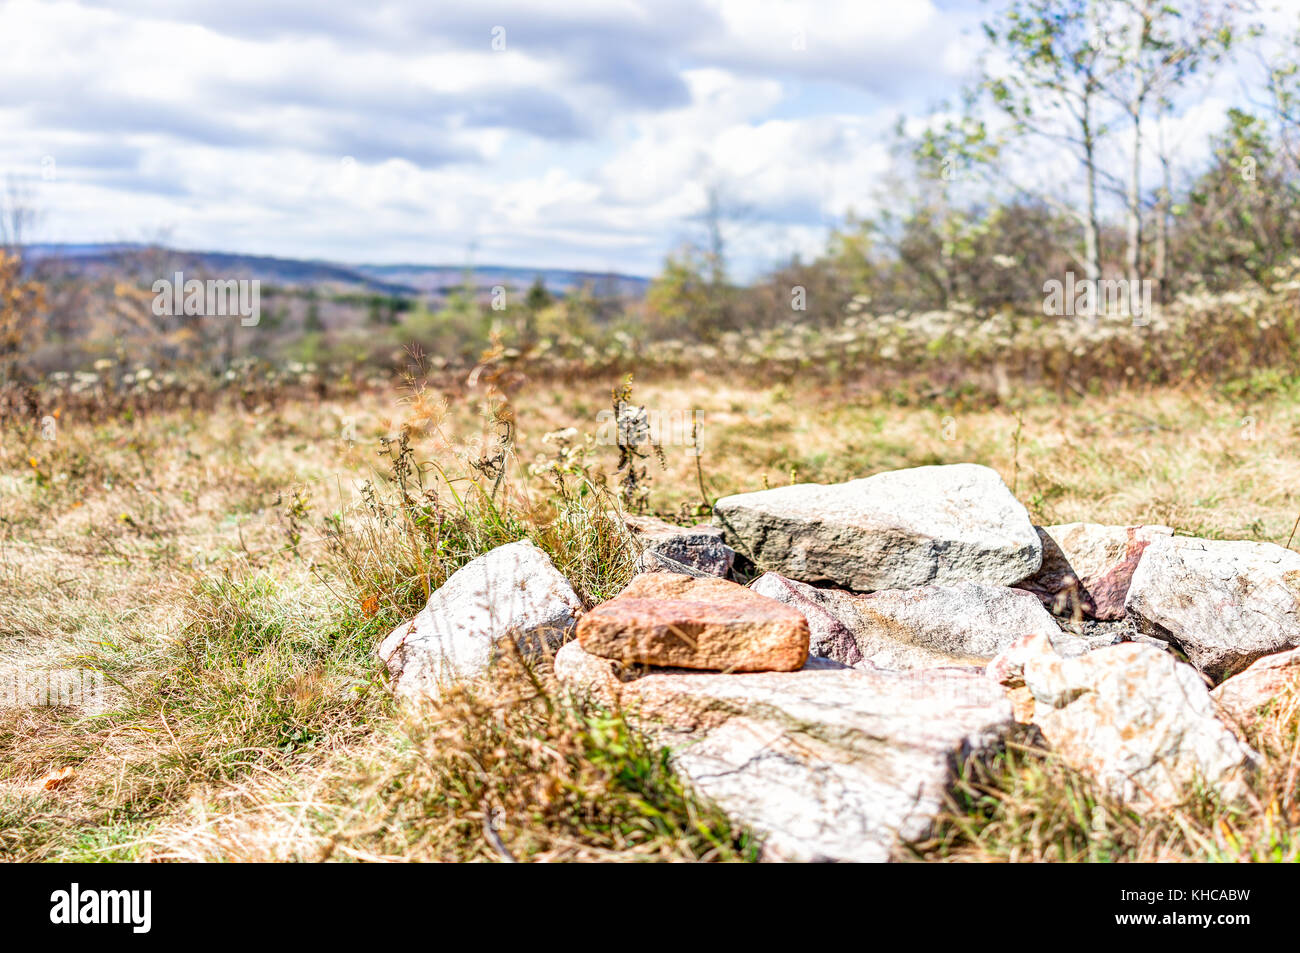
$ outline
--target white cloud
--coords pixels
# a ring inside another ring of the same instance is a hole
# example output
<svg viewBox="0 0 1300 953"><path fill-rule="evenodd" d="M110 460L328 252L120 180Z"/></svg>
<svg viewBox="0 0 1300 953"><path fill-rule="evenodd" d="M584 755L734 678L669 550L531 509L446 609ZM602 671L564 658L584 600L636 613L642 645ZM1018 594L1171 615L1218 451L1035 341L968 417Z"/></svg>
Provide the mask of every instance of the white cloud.
<svg viewBox="0 0 1300 953"><path fill-rule="evenodd" d="M674 242L690 232L712 184L743 214L736 234L742 274L796 250L809 255L846 209L871 209L887 165L886 132L898 111L916 111L955 91L975 48L962 34L986 12L979 3L941 4L927 0L839 0L803 3L768 0L568 0L430 4L423 0L378 0L338 6L311 0L9 0L1 6L0 171L30 180L45 211L43 240L114 240L143 237L169 227L174 244L261 253L379 261L457 261L473 243L477 261L651 271ZM40 178L43 155L58 163L54 182ZM491 49L493 26L505 27L506 50Z"/></svg>

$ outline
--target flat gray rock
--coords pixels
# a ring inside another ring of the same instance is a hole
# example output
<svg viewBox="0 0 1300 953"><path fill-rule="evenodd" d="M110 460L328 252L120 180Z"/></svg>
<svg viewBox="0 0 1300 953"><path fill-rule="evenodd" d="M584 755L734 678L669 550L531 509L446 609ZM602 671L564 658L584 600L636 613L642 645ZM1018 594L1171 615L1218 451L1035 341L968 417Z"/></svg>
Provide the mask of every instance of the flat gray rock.
<svg viewBox="0 0 1300 953"><path fill-rule="evenodd" d="M998 687L977 674L948 670L902 673L843 669L826 660L813 660L801 671L731 675L658 671L627 682L618 681L613 662L585 654L577 643L567 644L556 657L555 672L565 684L621 704L639 724L672 748L674 766L700 792L764 838L764 858L778 860L886 861L901 842L925 838L954 780L954 767L964 756L984 754L998 744L1012 726L1011 708Z"/></svg>
<svg viewBox="0 0 1300 953"><path fill-rule="evenodd" d="M1146 550L1132 579L1125 606L1144 634L1173 642L1199 670L1219 682L1266 655L1300 646L1300 554L1266 542L1205 540L1187 536L1153 540Z"/></svg>
<svg viewBox="0 0 1300 953"><path fill-rule="evenodd" d="M723 528L727 542L760 567L806 583L828 583L860 591L907 588L968 581L1007 586L1035 573L1042 560L1041 542L1025 511L994 470L972 463L891 471L837 485L801 484L721 498L715 505L715 522Z"/></svg>
<svg viewBox="0 0 1300 953"><path fill-rule="evenodd" d="M959 664L981 667L1020 638L1041 635L1054 644L1074 640L1065 634L1033 595L1017 589L967 582L948 586L931 586L907 590L886 590L856 597L857 641L865 659L880 667L902 669Z"/></svg>
<svg viewBox="0 0 1300 953"><path fill-rule="evenodd" d="M657 572L678 574L698 578L713 577L713 575L697 568L683 564L661 553L650 550L645 550L638 556L634 565L636 574Z"/></svg>
<svg viewBox="0 0 1300 953"><path fill-rule="evenodd" d="M708 525L685 527L674 525L656 517L625 514L621 517L636 542L642 547L641 557L657 555L709 575L727 577L732 569L735 552L723 542L722 532L719 528Z"/></svg>
<svg viewBox="0 0 1300 953"><path fill-rule="evenodd" d="M450 576L412 620L399 624L379 646L378 655L395 678L398 694L437 696L448 681L485 673L509 639L527 656L538 656L559 646L575 624L582 604L570 585L541 550L526 539L495 548L473 560Z"/></svg>

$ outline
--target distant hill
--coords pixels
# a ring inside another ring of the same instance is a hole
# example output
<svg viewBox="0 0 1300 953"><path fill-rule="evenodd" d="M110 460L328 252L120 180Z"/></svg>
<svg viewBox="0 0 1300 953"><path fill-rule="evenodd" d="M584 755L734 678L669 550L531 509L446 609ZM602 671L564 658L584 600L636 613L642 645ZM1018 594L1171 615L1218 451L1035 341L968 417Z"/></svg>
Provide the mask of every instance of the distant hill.
<svg viewBox="0 0 1300 953"><path fill-rule="evenodd" d="M364 293L439 300L462 283L469 269L478 293L489 293L497 284L522 291L539 276L550 293L563 296L589 282L601 294L639 299L645 292L649 280L640 276L561 269L487 265L478 266L402 264L384 265L352 264L217 252L159 249L137 243L90 243L86 244L32 244L23 249L27 261L48 273L89 276L101 275L162 257L168 268L192 272L195 277L204 276L258 279L264 284L288 289L313 290L339 294Z"/></svg>
<svg viewBox="0 0 1300 953"><path fill-rule="evenodd" d="M625 297L642 297L649 283L646 278L621 274L559 269L537 269L511 266L479 265L472 268L475 284L483 291L499 284L519 289L528 288L539 274L550 293L564 295L590 282L600 292ZM376 280L400 284L427 293L435 293L459 286L464 280L467 266L423 265L353 265L353 271Z"/></svg>

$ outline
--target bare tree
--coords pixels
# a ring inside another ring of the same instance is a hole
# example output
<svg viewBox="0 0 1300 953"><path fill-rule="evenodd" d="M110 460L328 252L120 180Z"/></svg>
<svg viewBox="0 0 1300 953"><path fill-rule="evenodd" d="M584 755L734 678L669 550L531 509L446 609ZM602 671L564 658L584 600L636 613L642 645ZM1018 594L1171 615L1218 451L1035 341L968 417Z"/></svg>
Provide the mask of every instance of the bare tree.
<svg viewBox="0 0 1300 953"><path fill-rule="evenodd" d="M1268 100L1265 107L1276 125L1281 146L1293 165L1300 166L1300 28L1288 40L1283 49L1266 62Z"/></svg>
<svg viewBox="0 0 1300 953"><path fill-rule="evenodd" d="M1098 65L1099 88L1119 108L1128 123L1131 136L1123 196L1125 211L1125 273L1130 282L1130 295L1136 295L1141 276L1144 235L1144 194L1142 184L1142 164L1150 111L1154 103L1162 116L1167 113L1178 90L1203 67L1219 62L1234 45L1236 21L1242 10L1254 4L1207 0L1197 0L1179 7L1157 0L1106 0L1098 15L1097 37L1102 55ZM1170 176L1167 163L1163 170L1162 190L1168 193ZM1162 162L1168 163L1162 142L1157 142ZM1163 245L1157 254L1163 264Z"/></svg>
<svg viewBox="0 0 1300 953"><path fill-rule="evenodd" d="M29 189L22 185L16 180L11 178L7 183L5 193L0 199L0 247L7 255L22 260L25 241L38 220L37 212Z"/></svg>
<svg viewBox="0 0 1300 953"><path fill-rule="evenodd" d="M23 248L28 229L36 219L34 208L24 190L11 180L0 206L0 386L6 385L14 378L20 360L39 333L44 302L44 290L40 283L30 279L23 266Z"/></svg>
<svg viewBox="0 0 1300 953"><path fill-rule="evenodd" d="M1078 161L1083 176L1081 201L1064 203L1044 189L1035 196L1077 221L1083 233L1082 264L1089 280L1100 277L1102 256L1098 198L1100 173L1099 148L1107 130L1099 115L1102 62L1098 0L1017 0L984 24L984 32L999 60L985 60L983 84L1002 113L1012 121L1013 135L1063 145Z"/></svg>

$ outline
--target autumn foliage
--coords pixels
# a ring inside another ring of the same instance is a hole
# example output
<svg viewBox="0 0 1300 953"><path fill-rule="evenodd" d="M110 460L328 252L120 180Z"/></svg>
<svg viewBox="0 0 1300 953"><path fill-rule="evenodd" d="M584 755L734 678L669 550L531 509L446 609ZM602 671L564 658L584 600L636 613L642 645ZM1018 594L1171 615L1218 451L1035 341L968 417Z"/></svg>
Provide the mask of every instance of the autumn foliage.
<svg viewBox="0 0 1300 953"><path fill-rule="evenodd" d="M21 258L0 250L0 382L8 381L19 358L39 332L41 311L44 307L44 290L40 282L24 279Z"/></svg>

